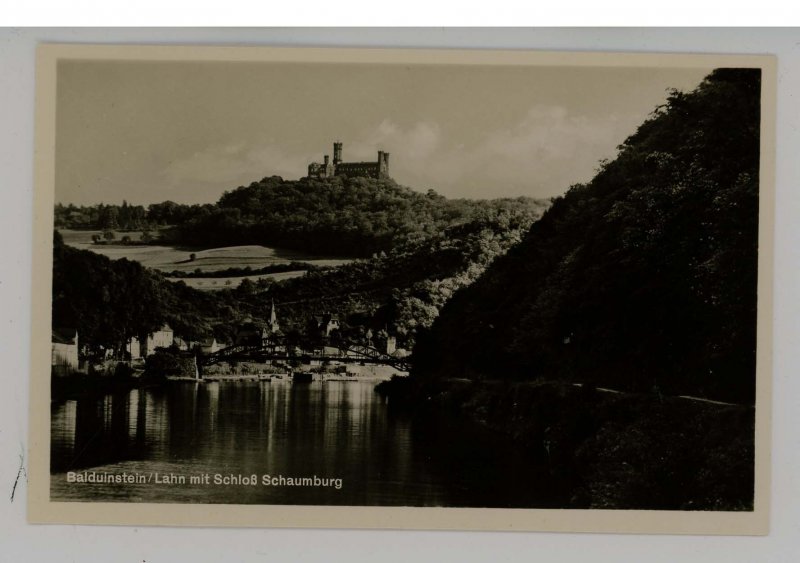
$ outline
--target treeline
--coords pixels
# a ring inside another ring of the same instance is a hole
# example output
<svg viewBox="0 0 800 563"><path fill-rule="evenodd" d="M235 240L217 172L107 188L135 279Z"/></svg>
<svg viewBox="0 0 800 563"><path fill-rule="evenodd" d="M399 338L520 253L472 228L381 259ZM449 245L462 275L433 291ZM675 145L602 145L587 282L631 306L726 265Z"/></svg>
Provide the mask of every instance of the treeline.
<svg viewBox="0 0 800 563"><path fill-rule="evenodd" d="M231 267L219 270L204 270L198 268L190 272L178 270L162 273L169 278L218 278L251 276L296 271L321 270L329 268L317 266L304 262L293 261L288 263L274 264L258 268L253 268L249 266L243 267Z"/></svg>
<svg viewBox="0 0 800 563"><path fill-rule="evenodd" d="M422 380L450 376L478 379L561 379L637 391L695 395L745 402L754 400L755 376L760 107L760 70L717 69L691 94L676 92L621 146L617 159L605 164L590 184L574 186L534 224L522 242L497 260L476 283L459 289L415 348L415 376Z"/></svg>
<svg viewBox="0 0 800 563"><path fill-rule="evenodd" d="M513 229L539 215L548 203L527 198L505 199L485 201L449 200L430 190L425 194L398 185L390 179L380 180L365 178L302 179L297 181L287 181L274 176L224 194L210 213L194 216L164 233L164 240L177 244L204 246L255 244L296 249L319 254L367 257L405 243L421 240L439 234L455 224L485 221L505 221L507 229Z"/></svg>
<svg viewBox="0 0 800 563"><path fill-rule="evenodd" d="M55 205L54 223L56 228L95 230L117 230L130 231L152 229L167 225L179 224L204 215L210 214L215 207L211 205L183 205L168 201L150 205L146 208L140 205L130 205L124 199L122 205L114 205L100 204L89 206L76 206L72 204L65 205L59 203Z"/></svg>

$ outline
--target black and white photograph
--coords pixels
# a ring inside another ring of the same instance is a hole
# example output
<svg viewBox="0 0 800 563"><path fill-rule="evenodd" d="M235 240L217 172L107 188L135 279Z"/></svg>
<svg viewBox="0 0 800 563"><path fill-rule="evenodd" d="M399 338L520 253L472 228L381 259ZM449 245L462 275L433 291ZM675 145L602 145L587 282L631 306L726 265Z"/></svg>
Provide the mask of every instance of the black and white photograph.
<svg viewBox="0 0 800 563"><path fill-rule="evenodd" d="M70 511L112 510L111 522L129 522L122 512L148 506L156 514L188 514L186 523L214 523L214 513L243 507L317 507L416 508L389 521L335 517L327 525L425 527L426 509L476 509L476 521L448 520L450 512L435 511L435 527L483 528L481 510L533 530L551 513L563 522L631 513L658 532L657 515L686 520L666 530L691 531L692 518L728 517L738 532L763 533L768 444L757 437L768 429L770 287L772 160L774 61L769 57L673 56L394 50L122 48L44 46L38 113L37 228L45 269L36 271L40 328L33 350L32 427L42 429L32 474L35 517L70 522Z"/></svg>

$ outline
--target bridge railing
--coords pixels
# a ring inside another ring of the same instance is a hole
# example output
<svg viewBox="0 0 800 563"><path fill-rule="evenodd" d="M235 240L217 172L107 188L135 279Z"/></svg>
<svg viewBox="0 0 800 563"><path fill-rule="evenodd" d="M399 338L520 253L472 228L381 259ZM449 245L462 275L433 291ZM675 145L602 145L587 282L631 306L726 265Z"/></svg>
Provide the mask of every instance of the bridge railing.
<svg viewBox="0 0 800 563"><path fill-rule="evenodd" d="M317 346L309 347L275 339L264 340L259 344L235 344L209 354L198 354L198 364L207 365L231 359L245 360L254 355L267 355L274 359L291 359L303 357L307 357L313 360L368 361L392 366L405 371L410 368L410 363L407 358L397 358L368 345L348 344Z"/></svg>

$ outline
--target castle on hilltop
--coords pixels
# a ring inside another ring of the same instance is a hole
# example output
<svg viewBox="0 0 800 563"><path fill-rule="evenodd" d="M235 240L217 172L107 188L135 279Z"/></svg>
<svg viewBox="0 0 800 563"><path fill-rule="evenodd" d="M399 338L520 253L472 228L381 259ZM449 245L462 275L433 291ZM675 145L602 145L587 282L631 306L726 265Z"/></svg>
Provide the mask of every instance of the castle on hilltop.
<svg viewBox="0 0 800 563"><path fill-rule="evenodd" d="M377 162L352 162L348 163L342 162L342 142L334 142L333 161L331 162L328 155L324 155L324 162L320 163L314 162L308 165L308 177L313 178L328 178L336 176L363 177L381 179L389 177L389 152L378 151Z"/></svg>

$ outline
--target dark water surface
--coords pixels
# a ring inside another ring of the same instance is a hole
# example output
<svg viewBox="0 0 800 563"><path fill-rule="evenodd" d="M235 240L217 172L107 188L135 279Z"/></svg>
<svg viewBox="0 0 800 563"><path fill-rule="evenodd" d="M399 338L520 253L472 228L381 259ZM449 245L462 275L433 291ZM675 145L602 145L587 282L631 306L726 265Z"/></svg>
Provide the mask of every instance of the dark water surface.
<svg viewBox="0 0 800 563"><path fill-rule="evenodd" d="M301 384L282 382L179 383L160 388L138 389L112 395L61 402L52 404L51 493L52 500L231 503L236 504L309 504L332 505L545 507L554 506L546 469L537 466L518 449L495 434L455 417L414 417L394 411L374 390L374 381L336 382ZM262 477L341 479L340 486L318 486L264 485ZM68 482L68 471L76 475L137 475L143 483L96 483ZM215 474L222 478L256 476L256 484L214 484ZM172 475L185 478L185 483L158 483ZM191 483L191 477L205 479L206 473L210 483Z"/></svg>

